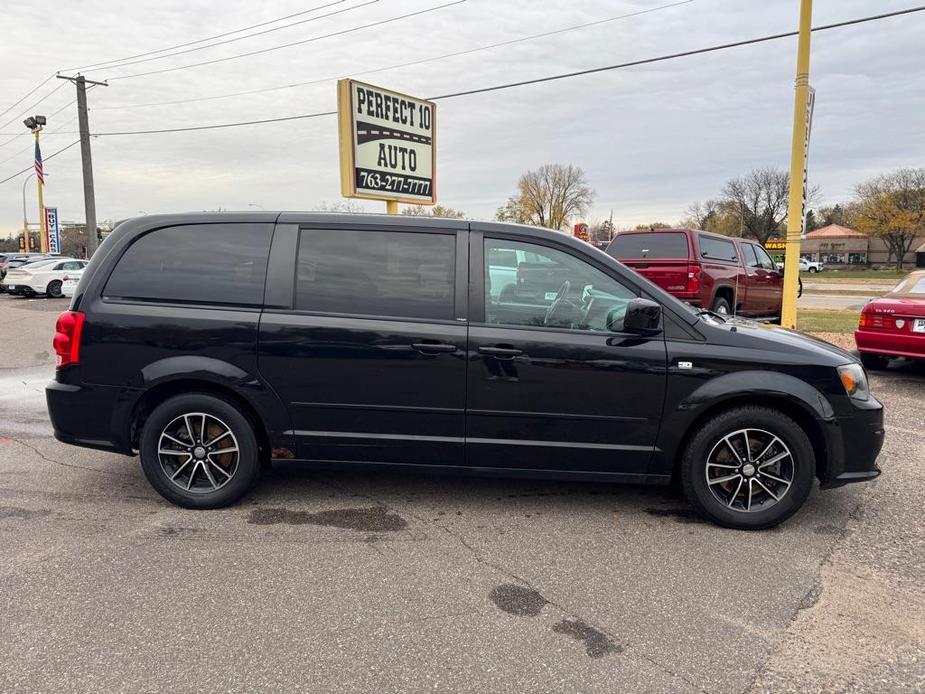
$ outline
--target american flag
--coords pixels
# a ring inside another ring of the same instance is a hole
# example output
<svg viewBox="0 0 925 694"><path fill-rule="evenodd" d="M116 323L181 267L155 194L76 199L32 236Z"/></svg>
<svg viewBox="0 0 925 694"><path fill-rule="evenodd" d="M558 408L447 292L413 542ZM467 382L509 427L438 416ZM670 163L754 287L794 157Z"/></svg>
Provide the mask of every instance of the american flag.
<svg viewBox="0 0 925 694"><path fill-rule="evenodd" d="M39 143L36 140L35 147L35 157L34 166L36 175L40 183L44 185L44 175L42 159Z"/></svg>

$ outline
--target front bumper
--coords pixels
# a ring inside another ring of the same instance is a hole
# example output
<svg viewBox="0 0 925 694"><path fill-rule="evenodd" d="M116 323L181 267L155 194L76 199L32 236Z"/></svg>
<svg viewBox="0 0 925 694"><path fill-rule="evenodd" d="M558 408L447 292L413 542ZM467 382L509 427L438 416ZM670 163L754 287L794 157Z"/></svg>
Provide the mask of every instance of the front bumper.
<svg viewBox="0 0 925 694"><path fill-rule="evenodd" d="M852 415L839 417L828 423L829 459L829 467L821 482L822 488L832 488L855 482L869 481L880 475L881 471L876 462L884 441L885 434L882 404L872 397L869 401L856 408Z"/></svg>

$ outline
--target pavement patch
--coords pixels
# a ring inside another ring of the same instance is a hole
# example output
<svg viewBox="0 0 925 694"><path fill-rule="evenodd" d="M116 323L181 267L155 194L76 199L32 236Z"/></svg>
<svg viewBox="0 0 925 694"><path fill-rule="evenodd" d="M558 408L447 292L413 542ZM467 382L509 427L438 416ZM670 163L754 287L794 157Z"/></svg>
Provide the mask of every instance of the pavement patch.
<svg viewBox="0 0 925 694"><path fill-rule="evenodd" d="M701 516L691 509L681 509L671 508L667 509L653 508L646 508L645 512L650 515L658 517L672 517L677 523L688 524L701 524L706 522Z"/></svg>
<svg viewBox="0 0 925 694"><path fill-rule="evenodd" d="M52 512L47 509L39 509L33 510L17 507L12 507L0 506L0 520L8 518L21 519L26 520L39 517L43 517L48 515Z"/></svg>
<svg viewBox="0 0 925 694"><path fill-rule="evenodd" d="M611 653L619 653L623 651L623 647L615 643L604 633L580 620L563 620L552 627L554 632L567 635L577 640L584 642L588 657L599 658Z"/></svg>
<svg viewBox="0 0 925 694"><path fill-rule="evenodd" d="M399 515L389 511L383 507L341 509L317 512L295 511L283 508L254 509L248 517L248 523L259 525L287 524L292 525L318 525L362 531L386 531L391 532L404 529L407 525L407 521Z"/></svg>
<svg viewBox="0 0 925 694"><path fill-rule="evenodd" d="M514 584L503 584L494 588L489 595L491 599L498 608L515 616L526 616L533 617L538 616L543 608L548 602L541 594L534 590Z"/></svg>

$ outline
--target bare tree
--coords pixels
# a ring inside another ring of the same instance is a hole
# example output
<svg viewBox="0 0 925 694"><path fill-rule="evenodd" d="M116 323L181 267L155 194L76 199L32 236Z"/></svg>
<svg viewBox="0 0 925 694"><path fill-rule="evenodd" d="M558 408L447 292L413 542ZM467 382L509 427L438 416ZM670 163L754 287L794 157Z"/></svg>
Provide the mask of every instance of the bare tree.
<svg viewBox="0 0 925 694"><path fill-rule="evenodd" d="M754 169L747 175L729 180L724 187L722 193L725 201L735 205L740 213L742 229L763 244L769 239L782 231L782 225L787 216L789 187L789 174L782 170L768 168Z"/></svg>
<svg viewBox="0 0 925 694"><path fill-rule="evenodd" d="M534 171L528 171L519 178L517 194L508 200L496 213L496 218L502 221L514 221L536 225L558 230L564 230L572 218L586 214L594 198L594 193L587 181L584 173L580 168L573 165L547 164Z"/></svg>
<svg viewBox="0 0 925 694"><path fill-rule="evenodd" d="M401 214L409 216L421 216L463 219L466 215L462 211L440 205L435 205L431 207L420 205L402 207Z"/></svg>
<svg viewBox="0 0 925 694"><path fill-rule="evenodd" d="M686 217L681 222L681 226L704 230L708 230L717 217L721 214L721 205L720 201L713 199L709 199L703 202L698 201L689 206L685 212Z"/></svg>
<svg viewBox="0 0 925 694"><path fill-rule="evenodd" d="M855 222L858 228L882 239L895 258L897 269L903 269L903 258L910 249L915 238L925 233L925 169L904 168L876 177L857 186L856 191L857 203L853 211Z"/></svg>

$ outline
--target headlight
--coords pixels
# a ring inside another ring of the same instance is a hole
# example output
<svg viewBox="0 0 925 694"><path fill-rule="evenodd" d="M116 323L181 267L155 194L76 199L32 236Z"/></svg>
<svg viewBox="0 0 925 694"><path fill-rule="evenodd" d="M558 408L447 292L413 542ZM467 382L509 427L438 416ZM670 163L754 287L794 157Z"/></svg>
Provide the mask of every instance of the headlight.
<svg viewBox="0 0 925 694"><path fill-rule="evenodd" d="M842 384L848 396L853 399L861 401L865 401L869 399L870 395L869 387L865 371L860 364L853 363L841 366L837 368L838 373Z"/></svg>

